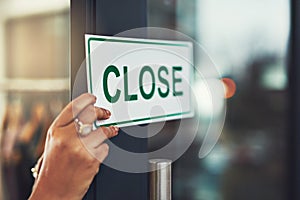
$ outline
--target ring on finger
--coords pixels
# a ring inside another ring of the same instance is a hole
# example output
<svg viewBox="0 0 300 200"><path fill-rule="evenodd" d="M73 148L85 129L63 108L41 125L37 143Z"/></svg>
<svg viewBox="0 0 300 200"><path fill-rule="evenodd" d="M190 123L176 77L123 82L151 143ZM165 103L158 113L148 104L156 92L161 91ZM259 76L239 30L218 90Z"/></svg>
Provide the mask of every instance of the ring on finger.
<svg viewBox="0 0 300 200"><path fill-rule="evenodd" d="M77 126L76 125L77 129L77 133L78 132L80 136L85 136L89 134L91 131L92 133L93 125L91 124L85 124L81 122L77 117L75 120L74 120Z"/></svg>

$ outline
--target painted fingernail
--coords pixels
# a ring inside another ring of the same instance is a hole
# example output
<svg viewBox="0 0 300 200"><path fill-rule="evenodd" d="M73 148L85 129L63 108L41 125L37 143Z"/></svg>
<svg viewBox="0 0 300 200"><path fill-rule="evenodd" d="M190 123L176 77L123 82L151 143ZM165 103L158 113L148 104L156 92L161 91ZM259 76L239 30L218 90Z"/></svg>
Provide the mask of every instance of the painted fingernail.
<svg viewBox="0 0 300 200"><path fill-rule="evenodd" d="M111 112L109 110L105 110L106 114L109 116L111 116Z"/></svg>
<svg viewBox="0 0 300 200"><path fill-rule="evenodd" d="M119 127L113 126L114 129L117 133L119 131Z"/></svg>
<svg viewBox="0 0 300 200"><path fill-rule="evenodd" d="M96 101L97 99L97 97L95 95L91 94Z"/></svg>

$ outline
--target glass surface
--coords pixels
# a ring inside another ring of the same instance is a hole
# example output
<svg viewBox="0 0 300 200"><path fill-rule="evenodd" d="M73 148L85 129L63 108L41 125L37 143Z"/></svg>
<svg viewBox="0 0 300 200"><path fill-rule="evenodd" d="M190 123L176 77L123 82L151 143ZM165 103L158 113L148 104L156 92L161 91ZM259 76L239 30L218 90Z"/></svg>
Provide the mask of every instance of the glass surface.
<svg viewBox="0 0 300 200"><path fill-rule="evenodd" d="M50 12L47 7L45 12L41 10L35 15L34 4L30 6L28 1L27 7L31 8L33 13L20 16L3 15L7 19L0 22L0 39L6 42L0 46L0 101L1 105L0 114L0 170L0 199L7 200L17 200L28 199L31 192L34 179L31 172L31 169L42 154L47 131L51 123L61 110L67 103L69 99L69 15L68 9ZM1 6L5 2L0 2Z"/></svg>
<svg viewBox="0 0 300 200"><path fill-rule="evenodd" d="M148 0L148 6L149 26L164 27L179 31L190 36L199 42L208 53L217 66L222 76L231 78L236 82L237 88L235 96L227 100L227 114L224 128L217 144L207 157L203 159L198 159L198 153L201 146L201 138L195 141L184 155L174 163L173 176L173 199L188 200L245 200L249 199L262 200L282 200L287 198L287 189L288 185L287 174L288 129L287 125L288 103L288 85L287 66L286 62L290 20L289 1L285 0L263 0L259 1L243 0L228 0L224 1L212 0L166 0L162 1L154 0Z"/></svg>

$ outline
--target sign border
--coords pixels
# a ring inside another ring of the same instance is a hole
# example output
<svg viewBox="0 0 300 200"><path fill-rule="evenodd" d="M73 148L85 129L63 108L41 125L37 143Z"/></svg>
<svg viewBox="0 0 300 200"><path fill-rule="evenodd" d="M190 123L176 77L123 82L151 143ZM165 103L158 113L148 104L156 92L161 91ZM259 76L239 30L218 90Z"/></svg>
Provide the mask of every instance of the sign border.
<svg viewBox="0 0 300 200"><path fill-rule="evenodd" d="M140 39L134 38L136 39L130 38L113 38L106 36L99 36L95 37L94 35L86 34L85 33L85 37L90 37L87 41L88 45L88 71L89 78L90 92L93 93L92 80L92 71L90 53L91 55L90 48L91 50L90 45L91 41L100 41L117 42L124 43L145 44L159 45L172 46L177 46L188 47L190 46L187 41L174 41L178 43L171 43L172 41L168 42L163 40L161 41L156 40L150 41L153 39L147 39L147 41ZM126 124L149 120L162 118L166 117L170 117L182 115L191 114L192 112L192 106L191 91L190 94L190 110L185 112L175 113L163 115L152 117L147 117L123 121L112 123L103 124L99 125L95 122L94 123L95 127L108 126ZM192 80L192 78L193 70L191 74L190 72L190 80ZM193 60L193 55L192 58Z"/></svg>

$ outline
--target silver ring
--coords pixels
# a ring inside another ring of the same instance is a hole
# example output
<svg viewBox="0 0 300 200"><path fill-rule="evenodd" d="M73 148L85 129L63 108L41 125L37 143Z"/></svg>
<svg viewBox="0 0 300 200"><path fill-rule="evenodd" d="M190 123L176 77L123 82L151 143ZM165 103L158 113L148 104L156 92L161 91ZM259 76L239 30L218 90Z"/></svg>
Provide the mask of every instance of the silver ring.
<svg viewBox="0 0 300 200"><path fill-rule="evenodd" d="M74 120L77 125L77 131L81 136L85 136L89 134L91 131L92 133L93 127L93 125L91 124L84 124L77 118Z"/></svg>

